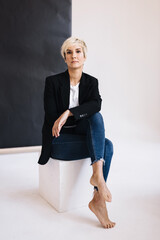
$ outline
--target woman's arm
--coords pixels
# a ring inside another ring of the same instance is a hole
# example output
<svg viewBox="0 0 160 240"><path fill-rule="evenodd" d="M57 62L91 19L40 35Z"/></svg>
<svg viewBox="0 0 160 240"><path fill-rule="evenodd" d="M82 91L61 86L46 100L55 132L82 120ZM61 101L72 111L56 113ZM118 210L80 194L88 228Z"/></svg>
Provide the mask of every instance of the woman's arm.
<svg viewBox="0 0 160 240"><path fill-rule="evenodd" d="M76 107L69 109L72 114L73 114L75 119L78 120L82 119L83 118L88 117L101 110L101 104L102 100L100 95L99 93L98 84L98 80L95 78L91 80L92 82L88 90L87 96L88 94L88 99L83 101L83 103L80 103L80 105ZM81 94L83 95L83 91L82 93L80 91L80 95ZM86 89L82 90L85 91L85 90Z"/></svg>
<svg viewBox="0 0 160 240"><path fill-rule="evenodd" d="M44 103L45 117L45 121L47 124L52 130L52 136L58 137L61 129L63 125L64 125L68 118L68 117L74 115L68 110L67 110L60 115L58 112L57 107L55 96L56 94L54 91L54 85L53 78L50 77L46 78L44 94Z"/></svg>

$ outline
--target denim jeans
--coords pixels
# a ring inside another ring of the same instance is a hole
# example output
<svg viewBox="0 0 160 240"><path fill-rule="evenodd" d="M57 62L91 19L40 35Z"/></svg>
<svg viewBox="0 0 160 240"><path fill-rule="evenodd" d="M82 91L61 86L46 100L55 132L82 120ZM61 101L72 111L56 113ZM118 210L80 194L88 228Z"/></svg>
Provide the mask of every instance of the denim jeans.
<svg viewBox="0 0 160 240"><path fill-rule="evenodd" d="M113 145L111 141L105 137L105 131L103 119L102 115L98 112L87 118L81 120L76 122L76 127L71 128L67 128L63 127L58 138L53 137L52 146L51 157L54 158L67 161L72 160L76 160L85 158L90 157L91 159L91 165L103 158L104 161L103 166L103 172L104 180L107 181L107 179L110 167L112 157L113 153ZM96 187L94 188L99 190Z"/></svg>

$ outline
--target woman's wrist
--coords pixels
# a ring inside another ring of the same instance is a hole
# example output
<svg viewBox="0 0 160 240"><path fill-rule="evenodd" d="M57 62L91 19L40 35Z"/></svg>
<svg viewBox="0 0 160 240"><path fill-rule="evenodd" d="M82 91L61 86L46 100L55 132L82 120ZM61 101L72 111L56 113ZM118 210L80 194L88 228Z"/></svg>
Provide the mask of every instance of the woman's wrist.
<svg viewBox="0 0 160 240"><path fill-rule="evenodd" d="M67 110L68 112L68 116L73 116L73 115L69 109Z"/></svg>

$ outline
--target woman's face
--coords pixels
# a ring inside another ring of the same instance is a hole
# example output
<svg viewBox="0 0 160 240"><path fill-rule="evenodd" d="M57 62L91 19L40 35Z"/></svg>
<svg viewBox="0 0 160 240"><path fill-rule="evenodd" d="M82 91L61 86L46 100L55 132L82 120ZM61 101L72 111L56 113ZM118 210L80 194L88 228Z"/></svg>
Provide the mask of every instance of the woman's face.
<svg viewBox="0 0 160 240"><path fill-rule="evenodd" d="M84 63L86 59L84 56L84 54L81 46L77 44L75 44L70 46L69 46L66 51L65 58L66 56L65 60L66 64L67 64L68 68L73 69L83 68Z"/></svg>

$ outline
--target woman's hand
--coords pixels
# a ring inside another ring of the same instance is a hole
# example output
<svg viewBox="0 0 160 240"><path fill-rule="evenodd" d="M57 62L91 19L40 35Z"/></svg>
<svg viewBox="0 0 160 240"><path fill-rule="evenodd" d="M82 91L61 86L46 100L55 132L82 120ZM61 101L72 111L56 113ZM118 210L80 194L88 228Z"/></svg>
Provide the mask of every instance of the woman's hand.
<svg viewBox="0 0 160 240"><path fill-rule="evenodd" d="M66 110L54 123L53 127L52 128L52 135L55 137L59 137L60 134L59 134L62 127L65 123L70 115L71 117L72 115L72 113L68 110Z"/></svg>

